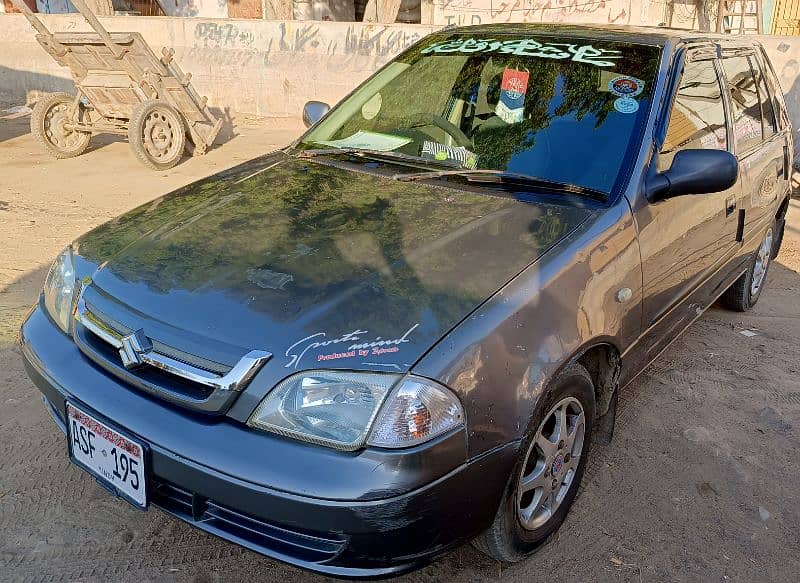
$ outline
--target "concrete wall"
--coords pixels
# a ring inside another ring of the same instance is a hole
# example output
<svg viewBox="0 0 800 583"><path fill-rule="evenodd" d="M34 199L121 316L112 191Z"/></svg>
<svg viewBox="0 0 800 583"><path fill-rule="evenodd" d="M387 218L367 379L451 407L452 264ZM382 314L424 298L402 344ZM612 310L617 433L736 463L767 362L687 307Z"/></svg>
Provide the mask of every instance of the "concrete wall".
<svg viewBox="0 0 800 583"><path fill-rule="evenodd" d="M197 18L115 17L100 19L110 31L139 31L158 54L163 46L175 47L177 60L184 70L192 73L194 85L202 95L208 96L210 104L232 113L284 118L298 116L305 101L316 98L333 104L394 55L439 27L424 25L366 25L362 23L300 21L213 20ZM24 103L31 91L72 90L68 71L58 66L35 41L33 30L21 14L2 14L0 20L0 100L12 103ZM762 36L761 40L770 54L786 96L794 126L800 131L800 37L780 37ZM47 15L42 17L47 27L56 31L88 31L87 23L75 15ZM800 162L800 135L796 130L795 148Z"/></svg>

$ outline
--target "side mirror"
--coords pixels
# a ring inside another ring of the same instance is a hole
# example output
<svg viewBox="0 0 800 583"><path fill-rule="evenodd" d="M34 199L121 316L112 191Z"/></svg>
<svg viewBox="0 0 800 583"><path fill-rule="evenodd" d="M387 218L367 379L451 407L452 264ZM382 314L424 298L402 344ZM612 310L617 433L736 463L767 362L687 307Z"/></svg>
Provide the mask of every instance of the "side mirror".
<svg viewBox="0 0 800 583"><path fill-rule="evenodd" d="M327 114L331 107L327 103L316 101L309 101L304 106L302 115L305 126L310 127L320 120L323 116Z"/></svg>
<svg viewBox="0 0 800 583"><path fill-rule="evenodd" d="M670 168L662 173L656 173L646 180L647 197L651 202L688 194L706 194L720 192L732 187L737 181L739 172L738 161L730 152L720 150L688 149L679 151L675 154Z"/></svg>

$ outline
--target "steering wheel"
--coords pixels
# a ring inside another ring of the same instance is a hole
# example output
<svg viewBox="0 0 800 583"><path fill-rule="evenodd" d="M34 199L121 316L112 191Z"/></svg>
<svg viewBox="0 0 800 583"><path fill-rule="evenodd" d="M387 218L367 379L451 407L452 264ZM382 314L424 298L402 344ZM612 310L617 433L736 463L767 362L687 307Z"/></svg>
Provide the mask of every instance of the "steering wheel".
<svg viewBox="0 0 800 583"><path fill-rule="evenodd" d="M419 122L411 126L411 128L416 128L432 124L444 131L449 136L460 146L467 148L473 148L472 141L460 128L443 117L435 114L430 114L426 117L422 117Z"/></svg>

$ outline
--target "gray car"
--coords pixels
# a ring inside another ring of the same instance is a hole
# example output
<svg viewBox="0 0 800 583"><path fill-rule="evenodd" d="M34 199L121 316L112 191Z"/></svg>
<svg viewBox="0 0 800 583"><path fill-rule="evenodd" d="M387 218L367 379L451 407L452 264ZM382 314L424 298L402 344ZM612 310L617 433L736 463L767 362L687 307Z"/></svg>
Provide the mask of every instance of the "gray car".
<svg viewBox="0 0 800 583"><path fill-rule="evenodd" d="M65 453L111 492L143 510L154 504L192 525L267 556L333 576L385 577L417 568L468 540L498 560L513 562L527 557L558 529L575 498L595 438L610 441L619 392L715 301L738 311L757 303L784 230L792 152L791 130L781 92L766 55L757 43L685 31L519 24L449 29L423 39L372 76L333 109L314 101L304 111L310 130L293 145L199 181L102 225L71 244L52 265L41 296L20 331L24 361L55 421L67 435Z"/></svg>

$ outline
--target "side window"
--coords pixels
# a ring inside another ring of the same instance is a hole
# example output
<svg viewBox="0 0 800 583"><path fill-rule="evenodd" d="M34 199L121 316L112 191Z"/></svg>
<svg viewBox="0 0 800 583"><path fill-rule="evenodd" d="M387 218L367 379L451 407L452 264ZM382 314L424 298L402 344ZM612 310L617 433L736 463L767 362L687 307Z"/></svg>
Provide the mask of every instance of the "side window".
<svg viewBox="0 0 800 583"><path fill-rule="evenodd" d="M723 65L730 89L733 106L734 133L737 150L740 154L759 144L762 138L761 110L757 85L747 56L737 56L723 59Z"/></svg>
<svg viewBox="0 0 800 583"><path fill-rule="evenodd" d="M725 115L721 92L721 88L713 62L708 60L686 62L679 89L674 100L665 140L658 161L659 170L669 169L675 152L684 149L726 149L727 145Z"/></svg>
<svg viewBox="0 0 800 583"><path fill-rule="evenodd" d="M781 87L769 62L767 57L762 49L758 55L758 59L761 70L767 82L772 98L772 107L778 122L778 128L781 129L790 125L783 101L783 95Z"/></svg>
<svg viewBox="0 0 800 583"><path fill-rule="evenodd" d="M762 130L764 140L775 134L777 130L775 112L770 94L768 90L765 75L758 61L754 56L750 56L749 59L752 70L755 72L761 108L763 124Z"/></svg>

